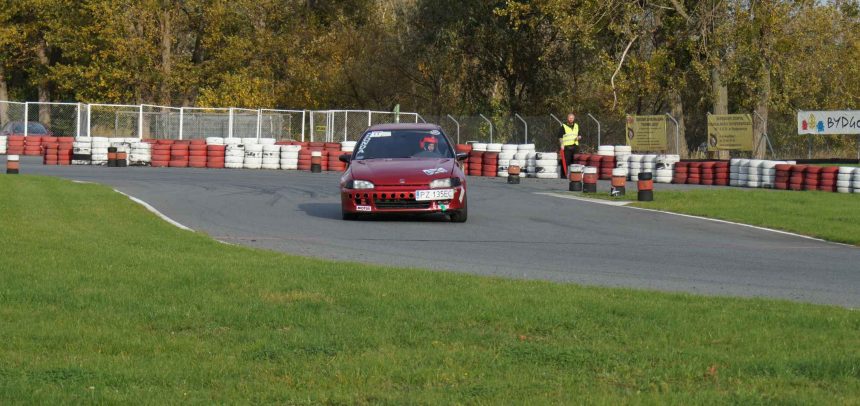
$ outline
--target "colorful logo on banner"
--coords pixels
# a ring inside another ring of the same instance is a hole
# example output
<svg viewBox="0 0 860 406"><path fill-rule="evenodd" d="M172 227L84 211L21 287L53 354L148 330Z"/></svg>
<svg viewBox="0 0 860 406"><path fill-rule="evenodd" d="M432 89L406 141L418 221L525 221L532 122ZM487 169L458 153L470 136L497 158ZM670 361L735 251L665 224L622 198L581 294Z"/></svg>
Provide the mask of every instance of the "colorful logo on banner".
<svg viewBox="0 0 860 406"><path fill-rule="evenodd" d="M802 130L806 131L813 130L822 133L825 131L825 126L823 120L817 120L814 114L810 113L809 118L802 120L801 124Z"/></svg>

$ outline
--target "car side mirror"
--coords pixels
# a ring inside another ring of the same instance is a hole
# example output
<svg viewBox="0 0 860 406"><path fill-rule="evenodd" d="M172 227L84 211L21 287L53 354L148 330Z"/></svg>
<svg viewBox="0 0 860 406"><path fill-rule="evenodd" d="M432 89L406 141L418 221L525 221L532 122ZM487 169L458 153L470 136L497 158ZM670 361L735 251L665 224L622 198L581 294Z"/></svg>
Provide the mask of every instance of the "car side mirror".
<svg viewBox="0 0 860 406"><path fill-rule="evenodd" d="M338 157L341 162L349 164L350 162L351 154L342 154Z"/></svg>
<svg viewBox="0 0 860 406"><path fill-rule="evenodd" d="M460 162L464 161L468 158L469 154L465 153L457 153L456 156L457 161L461 161Z"/></svg>

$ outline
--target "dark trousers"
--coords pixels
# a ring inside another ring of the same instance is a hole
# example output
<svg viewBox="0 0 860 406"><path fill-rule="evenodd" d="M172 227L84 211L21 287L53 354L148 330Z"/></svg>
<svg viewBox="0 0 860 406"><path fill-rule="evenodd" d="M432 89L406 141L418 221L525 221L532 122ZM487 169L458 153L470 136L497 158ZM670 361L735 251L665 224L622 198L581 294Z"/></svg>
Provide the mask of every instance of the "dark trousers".
<svg viewBox="0 0 860 406"><path fill-rule="evenodd" d="M579 153L578 144L573 146L565 146L563 150L564 161L568 166L567 168L562 168L562 173L564 178L568 177L569 165L574 164L574 155Z"/></svg>

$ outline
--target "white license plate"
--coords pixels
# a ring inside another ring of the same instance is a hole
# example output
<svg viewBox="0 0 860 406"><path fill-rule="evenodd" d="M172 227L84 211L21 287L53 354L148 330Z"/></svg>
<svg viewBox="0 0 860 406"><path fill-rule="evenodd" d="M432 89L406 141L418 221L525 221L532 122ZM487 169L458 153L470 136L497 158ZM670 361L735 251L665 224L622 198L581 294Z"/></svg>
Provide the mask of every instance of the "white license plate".
<svg viewBox="0 0 860 406"><path fill-rule="evenodd" d="M454 189L437 189L435 190L418 190L416 193L416 201L422 201L445 200L450 200L454 198Z"/></svg>

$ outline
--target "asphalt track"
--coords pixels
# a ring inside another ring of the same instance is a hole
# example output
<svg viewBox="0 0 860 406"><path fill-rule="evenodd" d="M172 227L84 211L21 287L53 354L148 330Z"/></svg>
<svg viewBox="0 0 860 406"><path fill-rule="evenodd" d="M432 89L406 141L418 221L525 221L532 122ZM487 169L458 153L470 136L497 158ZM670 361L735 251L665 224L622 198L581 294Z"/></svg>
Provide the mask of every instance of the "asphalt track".
<svg viewBox="0 0 860 406"><path fill-rule="evenodd" d="M106 184L145 201L175 221L226 242L324 258L498 276L717 295L776 298L860 308L860 249L747 227L661 213L560 198L540 193L566 190L566 181L528 179L519 185L507 185L502 179L469 178L469 221L464 224L449 223L439 216L411 217L387 217L371 221L341 221L337 182L339 175L286 171L218 170L162 168L48 167L29 157L22 163L22 173L51 175Z"/></svg>

